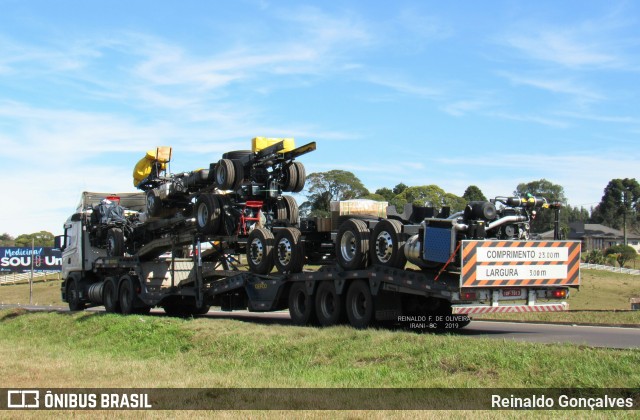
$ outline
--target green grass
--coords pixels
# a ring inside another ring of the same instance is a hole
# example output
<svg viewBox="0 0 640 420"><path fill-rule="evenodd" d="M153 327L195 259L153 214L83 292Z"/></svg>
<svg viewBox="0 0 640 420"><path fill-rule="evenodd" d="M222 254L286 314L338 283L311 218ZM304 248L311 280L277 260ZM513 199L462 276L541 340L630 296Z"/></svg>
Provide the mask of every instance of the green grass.
<svg viewBox="0 0 640 420"><path fill-rule="evenodd" d="M67 306L62 302L60 289L61 285L61 281L55 278L50 280L33 282L33 294L32 301L34 305L57 306ZM29 284L5 284L0 287L0 304L29 304Z"/></svg>
<svg viewBox="0 0 640 420"><path fill-rule="evenodd" d="M202 319L188 320L149 316L125 316L91 313L60 314L56 313L30 313L17 310L0 311L0 366L6 378L11 378L12 386L53 387L64 381L65 386L125 387L134 384L139 387L477 387L637 387L640 383L640 351L587 348L573 345L545 345L397 331L374 330L358 331L345 326L322 329L252 324L239 321Z"/></svg>

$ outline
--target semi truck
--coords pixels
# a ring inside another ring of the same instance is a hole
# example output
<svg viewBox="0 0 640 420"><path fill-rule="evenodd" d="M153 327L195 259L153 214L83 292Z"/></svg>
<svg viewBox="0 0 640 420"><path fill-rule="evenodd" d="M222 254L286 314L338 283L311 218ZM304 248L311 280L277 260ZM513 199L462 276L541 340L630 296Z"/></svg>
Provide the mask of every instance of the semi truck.
<svg viewBox="0 0 640 420"><path fill-rule="evenodd" d="M158 149L151 161L159 166L134 182L142 192L84 192L75 212L65 221L63 234L55 239L62 252L62 298L73 311L101 305L108 312L126 314L147 313L156 306L171 315L186 316L206 314L213 305L224 311L245 310L260 312L288 310L293 324L327 326L345 323L360 329L374 324L418 321L431 327L463 328L473 315L485 313L567 311L569 290L580 286L580 242L557 240L547 241L532 239L529 226L537 211L551 211L545 199L533 197L497 197L491 200L470 202L458 212L442 206L419 206L408 202L401 211L389 205L382 214L337 214L332 218L300 218L295 198L282 193L302 191L305 183L304 166L293 159L315 149L315 142L296 149L289 139L256 139L251 150L229 152L206 170L169 174Z"/></svg>

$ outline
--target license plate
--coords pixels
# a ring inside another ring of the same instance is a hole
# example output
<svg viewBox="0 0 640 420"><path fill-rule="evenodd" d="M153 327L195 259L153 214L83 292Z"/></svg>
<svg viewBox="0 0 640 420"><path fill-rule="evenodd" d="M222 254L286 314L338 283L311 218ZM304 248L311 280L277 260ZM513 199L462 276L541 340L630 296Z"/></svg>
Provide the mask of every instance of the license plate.
<svg viewBox="0 0 640 420"><path fill-rule="evenodd" d="M521 296L521 290L519 289L504 289L502 292L503 296L506 297L517 297Z"/></svg>

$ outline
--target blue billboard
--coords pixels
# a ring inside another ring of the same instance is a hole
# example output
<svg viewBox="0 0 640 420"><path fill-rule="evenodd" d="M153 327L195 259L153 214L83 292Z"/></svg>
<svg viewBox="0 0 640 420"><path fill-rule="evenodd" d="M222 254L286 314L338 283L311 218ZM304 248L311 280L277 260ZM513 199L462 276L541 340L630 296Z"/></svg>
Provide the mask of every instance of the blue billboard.
<svg viewBox="0 0 640 420"><path fill-rule="evenodd" d="M51 247L22 248L18 247L0 247L0 273L19 273L30 272L32 268L32 260L33 262L33 270L37 272L54 271L61 271L62 258L60 250L55 250Z"/></svg>

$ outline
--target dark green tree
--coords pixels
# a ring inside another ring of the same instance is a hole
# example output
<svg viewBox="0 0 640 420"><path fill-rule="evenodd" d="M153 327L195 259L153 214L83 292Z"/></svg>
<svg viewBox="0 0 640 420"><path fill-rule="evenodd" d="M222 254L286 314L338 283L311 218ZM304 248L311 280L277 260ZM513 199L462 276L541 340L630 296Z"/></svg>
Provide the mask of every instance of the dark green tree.
<svg viewBox="0 0 640 420"><path fill-rule="evenodd" d="M409 188L406 184L402 183L399 183L394 187L392 191L395 194L393 195L398 195L405 191L408 187Z"/></svg>
<svg viewBox="0 0 640 420"><path fill-rule="evenodd" d="M49 247L54 245L54 236L51 232L43 231L30 234L23 234L18 236L15 240L15 247L31 247L33 242L33 246L42 246Z"/></svg>
<svg viewBox="0 0 640 420"><path fill-rule="evenodd" d="M0 235L0 246L9 247L14 246L15 242L15 238L14 238L10 235L6 233L4 233Z"/></svg>
<svg viewBox="0 0 640 420"><path fill-rule="evenodd" d="M534 181L527 183L522 183L518 185L514 194L521 197L525 197L529 194L536 197L542 197L546 199L548 203L560 203L564 206L567 206L567 199L564 192L564 188L545 179ZM540 233L553 229L555 217L553 210L545 209L536 209L536 216L531 225L531 231L535 233ZM568 226L561 224L561 229L564 231L568 230ZM561 216L562 218L562 209Z"/></svg>
<svg viewBox="0 0 640 420"><path fill-rule="evenodd" d="M636 230L640 227L638 222L640 193L640 185L635 178L627 178L623 179L614 179L609 182L604 191L604 195L594 211L592 217L596 223L600 223L618 229L623 229L626 245L627 229L627 225Z"/></svg>
<svg viewBox="0 0 640 420"><path fill-rule="evenodd" d="M330 202L358 198L368 195L369 191L365 188L361 181L351 172L342 170L332 170L327 172L312 173L307 178L306 184L308 189L308 201L301 205L301 209L304 213L308 212L311 216L328 216L330 213Z"/></svg>
<svg viewBox="0 0 640 420"><path fill-rule="evenodd" d="M384 187L376 190L375 193L376 194L381 196L384 197L385 201L389 201L393 199L397 194L395 194L391 189Z"/></svg>
<svg viewBox="0 0 640 420"><path fill-rule="evenodd" d="M615 256L616 260L621 268L625 265L628 261L633 261L637 257L637 253L634 248L628 245L615 245L606 249L604 254L607 256L611 255Z"/></svg>
<svg viewBox="0 0 640 420"><path fill-rule="evenodd" d="M438 211L445 206L450 207L452 212L463 210L466 203L464 199L453 194L445 192L443 189L436 185L430 185L426 186L408 187L395 197L391 203L401 210L406 203L412 203L418 206L426 206L433 207Z"/></svg>
<svg viewBox="0 0 640 420"><path fill-rule="evenodd" d="M462 198L467 202L474 201L487 201L486 197L485 196L480 189L480 188L474 185L470 185L465 191L463 194Z"/></svg>

